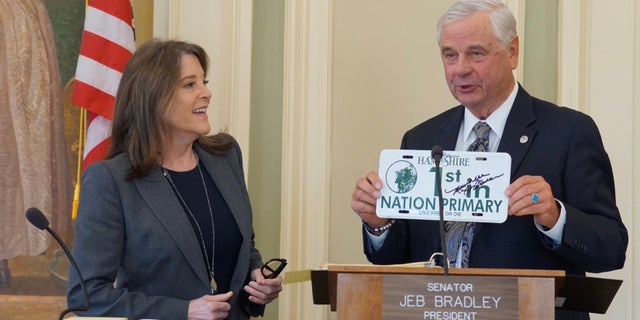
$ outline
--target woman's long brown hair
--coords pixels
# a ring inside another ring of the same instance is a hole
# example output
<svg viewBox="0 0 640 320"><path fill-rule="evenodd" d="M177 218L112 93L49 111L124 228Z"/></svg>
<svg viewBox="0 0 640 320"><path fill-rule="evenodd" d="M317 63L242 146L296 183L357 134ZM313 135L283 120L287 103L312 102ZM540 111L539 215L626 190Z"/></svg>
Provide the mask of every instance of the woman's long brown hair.
<svg viewBox="0 0 640 320"><path fill-rule="evenodd" d="M165 41L153 39L146 42L138 48L128 62L121 78L116 97L110 149L107 156L107 160L121 153L126 154L131 163L131 168L125 179L129 180L146 176L157 162L162 162L161 146L166 139L166 129L163 124L163 117L177 89L181 72L181 56L187 54L193 55L197 58L206 74L208 69L208 57L205 51L198 45L182 41L170 40ZM234 146L235 142L231 135L221 132L211 136L203 136L197 139L204 149L213 154L221 155Z"/></svg>

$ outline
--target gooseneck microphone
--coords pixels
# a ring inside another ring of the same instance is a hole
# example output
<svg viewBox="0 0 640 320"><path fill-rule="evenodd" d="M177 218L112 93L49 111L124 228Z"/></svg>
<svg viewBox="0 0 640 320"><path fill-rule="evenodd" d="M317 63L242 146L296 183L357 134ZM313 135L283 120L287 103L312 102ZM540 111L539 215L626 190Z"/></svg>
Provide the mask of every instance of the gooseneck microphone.
<svg viewBox="0 0 640 320"><path fill-rule="evenodd" d="M440 161L443 155L443 148L439 145L434 145L431 151L431 155L434 160L436 168L435 172L436 174L436 186L438 194L439 206L439 218L440 236L443 258L443 262L444 274L447 275L449 274L449 261L447 249L447 244L445 240L444 209L443 199L442 182L442 176L440 166Z"/></svg>
<svg viewBox="0 0 640 320"><path fill-rule="evenodd" d="M75 260L72 256L69 250L57 233L49 227L49 222L45 215L37 208L31 207L26 212L26 218L30 223L39 229L48 231L52 235L62 248L78 274L84 297L84 306L75 308L67 308L60 314L58 320L62 320L67 313L75 311L87 311L89 307L89 299L84 280L82 276Z"/></svg>

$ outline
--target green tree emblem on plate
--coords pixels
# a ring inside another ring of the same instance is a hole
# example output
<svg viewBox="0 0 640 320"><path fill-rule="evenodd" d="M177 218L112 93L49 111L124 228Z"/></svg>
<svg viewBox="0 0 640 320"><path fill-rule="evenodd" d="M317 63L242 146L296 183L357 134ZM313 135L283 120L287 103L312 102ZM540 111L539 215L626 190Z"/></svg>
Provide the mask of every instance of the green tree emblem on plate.
<svg viewBox="0 0 640 320"><path fill-rule="evenodd" d="M387 169L386 180L388 186L393 192L398 193L406 193L413 189L416 183L417 179L417 172L415 167L411 163L407 161L401 160L394 163Z"/></svg>

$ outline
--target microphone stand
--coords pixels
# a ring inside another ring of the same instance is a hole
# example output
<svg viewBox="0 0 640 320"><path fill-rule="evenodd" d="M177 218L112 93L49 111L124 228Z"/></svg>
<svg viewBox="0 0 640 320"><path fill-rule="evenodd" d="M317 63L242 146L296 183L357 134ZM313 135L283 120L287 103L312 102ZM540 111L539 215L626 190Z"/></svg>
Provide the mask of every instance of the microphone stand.
<svg viewBox="0 0 640 320"><path fill-rule="evenodd" d="M63 243L62 239L48 226L44 227L55 239L60 245L69 259L77 273L79 278L81 287L83 292L84 300L84 306L82 307L68 308L62 311L59 316L58 320L64 319L64 316L70 312L81 311L87 311L89 307L89 299L87 290L85 286L85 282L80 272L76 262L73 258L67 247Z"/></svg>
<svg viewBox="0 0 640 320"><path fill-rule="evenodd" d="M29 222L40 230L47 230L51 234L61 247L73 266L78 275L84 298L84 307L67 308L60 313L58 320L62 320L67 313L77 311L87 311L89 308L89 298L84 279L76 262L69 250L62 240L54 230L49 227L49 222L45 215L37 208L31 207L26 212L26 217Z"/></svg>
<svg viewBox="0 0 640 320"><path fill-rule="evenodd" d="M432 156L434 160L436 168L435 172L436 174L436 188L438 193L439 207L439 220L440 238L443 256L443 260L444 275L447 276L449 275L449 260L446 240L445 237L444 210L443 196L442 185L442 179L440 165L440 161L442 157L443 153L442 146L437 145L432 148Z"/></svg>

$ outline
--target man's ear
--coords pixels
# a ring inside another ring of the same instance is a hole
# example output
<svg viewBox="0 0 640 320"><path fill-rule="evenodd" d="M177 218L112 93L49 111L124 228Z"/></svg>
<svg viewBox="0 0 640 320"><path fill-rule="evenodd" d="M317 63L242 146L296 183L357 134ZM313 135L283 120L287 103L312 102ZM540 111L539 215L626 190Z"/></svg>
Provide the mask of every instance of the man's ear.
<svg viewBox="0 0 640 320"><path fill-rule="evenodd" d="M516 68L518 64L519 54L519 39L517 35L512 38L512 39L507 50L510 57L509 58L511 62L511 66L513 70Z"/></svg>

